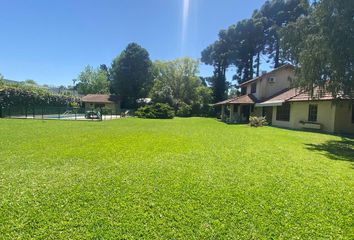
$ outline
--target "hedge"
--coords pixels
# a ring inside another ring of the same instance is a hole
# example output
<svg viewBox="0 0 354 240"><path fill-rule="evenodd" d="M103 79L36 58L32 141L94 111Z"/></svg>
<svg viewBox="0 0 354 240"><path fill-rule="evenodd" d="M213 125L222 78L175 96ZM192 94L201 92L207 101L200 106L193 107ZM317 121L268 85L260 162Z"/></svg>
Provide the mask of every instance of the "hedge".
<svg viewBox="0 0 354 240"><path fill-rule="evenodd" d="M174 116L174 112L172 108L167 104L161 103L155 103L155 104L143 106L143 107L138 108L136 112L135 113L136 116L140 118L160 119L172 119Z"/></svg>
<svg viewBox="0 0 354 240"><path fill-rule="evenodd" d="M74 102L79 103L80 99L76 97L52 93L47 90L36 87L29 87L21 86L23 87L7 86L0 86L0 107L23 106L55 106L57 107L68 106L69 104Z"/></svg>

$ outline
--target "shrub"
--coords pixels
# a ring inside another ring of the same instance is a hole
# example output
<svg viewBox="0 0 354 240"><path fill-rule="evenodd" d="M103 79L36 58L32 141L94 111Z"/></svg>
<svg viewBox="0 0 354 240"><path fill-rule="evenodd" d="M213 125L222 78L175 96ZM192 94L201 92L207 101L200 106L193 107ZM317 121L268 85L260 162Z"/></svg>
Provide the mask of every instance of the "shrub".
<svg viewBox="0 0 354 240"><path fill-rule="evenodd" d="M267 126L268 124L265 117L261 117L251 116L249 119L249 125L253 127L258 127Z"/></svg>
<svg viewBox="0 0 354 240"><path fill-rule="evenodd" d="M176 113L177 116L182 117L190 117L192 112L192 108L191 106L187 104L182 102L178 108L178 109Z"/></svg>
<svg viewBox="0 0 354 240"><path fill-rule="evenodd" d="M112 114L112 109L108 107L103 107L97 110L102 112L101 113L101 114L106 115Z"/></svg>
<svg viewBox="0 0 354 240"><path fill-rule="evenodd" d="M216 113L215 107L207 104L205 104L201 106L201 116L206 117L215 117L217 116Z"/></svg>
<svg viewBox="0 0 354 240"><path fill-rule="evenodd" d="M81 105L77 102L70 102L69 105L69 107L75 108L79 108L80 106Z"/></svg>
<svg viewBox="0 0 354 240"><path fill-rule="evenodd" d="M140 118L159 119L172 119L174 116L174 112L172 108L167 104L161 103L155 103L155 104L144 106L139 108L135 113L136 116Z"/></svg>

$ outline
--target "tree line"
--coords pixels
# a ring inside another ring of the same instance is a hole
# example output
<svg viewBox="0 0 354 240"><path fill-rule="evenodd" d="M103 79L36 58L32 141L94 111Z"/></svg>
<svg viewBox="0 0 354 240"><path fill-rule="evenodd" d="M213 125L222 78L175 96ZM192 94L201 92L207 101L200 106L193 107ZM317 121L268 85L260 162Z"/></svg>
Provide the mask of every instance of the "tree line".
<svg viewBox="0 0 354 240"><path fill-rule="evenodd" d="M79 75L76 81L76 88L80 94L99 93L112 93L117 95L121 98L122 108L137 108L139 104L138 99L147 98L151 98L154 103L164 103L169 105L175 110L178 115L208 115L211 110L209 105L212 101L212 94L210 89L198 75L200 62L191 58L181 58L169 61L158 61L152 62L146 49L135 43L130 43L112 62L110 68L103 64L99 67L95 69L88 65Z"/></svg>

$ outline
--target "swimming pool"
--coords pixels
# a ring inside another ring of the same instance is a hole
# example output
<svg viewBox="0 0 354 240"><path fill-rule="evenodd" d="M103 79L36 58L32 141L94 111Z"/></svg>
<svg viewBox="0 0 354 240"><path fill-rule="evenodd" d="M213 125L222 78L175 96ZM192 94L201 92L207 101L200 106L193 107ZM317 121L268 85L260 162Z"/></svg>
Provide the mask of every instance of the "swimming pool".
<svg viewBox="0 0 354 240"><path fill-rule="evenodd" d="M75 114L68 114L64 115L44 115L43 118L46 119L72 119L85 118L84 114L77 114L75 117Z"/></svg>

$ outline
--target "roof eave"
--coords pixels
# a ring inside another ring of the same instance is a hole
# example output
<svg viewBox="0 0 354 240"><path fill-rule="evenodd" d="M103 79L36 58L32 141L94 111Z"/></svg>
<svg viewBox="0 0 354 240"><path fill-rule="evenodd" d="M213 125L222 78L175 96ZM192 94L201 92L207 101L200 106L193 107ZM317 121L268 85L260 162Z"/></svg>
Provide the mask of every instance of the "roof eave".
<svg viewBox="0 0 354 240"><path fill-rule="evenodd" d="M250 84L258 80L263 78L264 77L277 71L284 68L290 68L294 69L294 66L290 64L285 64L281 66L272 70L271 71L264 74L253 79L247 81L238 85L240 87L242 87Z"/></svg>
<svg viewBox="0 0 354 240"><path fill-rule="evenodd" d="M261 107L276 106L280 106L286 101L284 100L280 100L278 101L273 101L267 102L257 103L256 102L255 107Z"/></svg>

